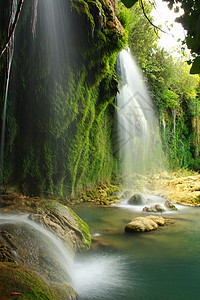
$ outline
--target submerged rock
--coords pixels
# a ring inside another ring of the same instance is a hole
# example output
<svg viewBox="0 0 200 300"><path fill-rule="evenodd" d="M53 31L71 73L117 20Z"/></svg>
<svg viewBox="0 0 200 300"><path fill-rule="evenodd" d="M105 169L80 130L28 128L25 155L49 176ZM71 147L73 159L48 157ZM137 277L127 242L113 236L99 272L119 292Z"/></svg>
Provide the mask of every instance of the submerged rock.
<svg viewBox="0 0 200 300"><path fill-rule="evenodd" d="M125 226L125 232L140 232L151 231L156 229L160 226L164 225L166 222L164 218L160 216L149 216L145 217L138 217L134 219L129 223Z"/></svg>
<svg viewBox="0 0 200 300"><path fill-rule="evenodd" d="M146 202L145 199L141 194L137 193L133 195L132 195L127 202L128 204L133 205L140 205L145 203Z"/></svg>
<svg viewBox="0 0 200 300"><path fill-rule="evenodd" d="M160 212L161 213L165 211L165 210L160 204L156 204L149 207L147 206L146 205L143 209L143 211L146 212L156 212L154 213Z"/></svg>
<svg viewBox="0 0 200 300"><path fill-rule="evenodd" d="M166 200L164 204L167 209L170 210L178 210L176 207L171 201L167 200Z"/></svg>

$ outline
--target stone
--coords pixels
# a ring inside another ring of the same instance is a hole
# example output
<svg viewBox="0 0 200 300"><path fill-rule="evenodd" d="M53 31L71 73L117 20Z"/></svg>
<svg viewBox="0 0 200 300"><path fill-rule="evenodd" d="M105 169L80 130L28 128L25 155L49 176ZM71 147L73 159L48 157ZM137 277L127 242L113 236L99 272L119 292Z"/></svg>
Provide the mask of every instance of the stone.
<svg viewBox="0 0 200 300"><path fill-rule="evenodd" d="M152 216L142 217L138 217L134 219L125 226L125 232L140 232L151 231L156 229L160 227L158 226L164 226L162 225L166 224L166 220L161 216L154 216L150 215Z"/></svg>
<svg viewBox="0 0 200 300"><path fill-rule="evenodd" d="M141 194L137 193L133 195L132 195L127 202L128 204L133 205L141 205L145 203L146 202L145 199Z"/></svg>
<svg viewBox="0 0 200 300"><path fill-rule="evenodd" d="M166 224L166 220L161 216L157 216L149 215L151 216L146 216L147 219L150 219L157 223L157 225L162 226Z"/></svg>
<svg viewBox="0 0 200 300"><path fill-rule="evenodd" d="M156 204L149 207L147 206L146 205L143 209L143 211L146 212L153 212L158 213L156 212L161 212L161 213L165 211L165 210L160 204Z"/></svg>
<svg viewBox="0 0 200 300"><path fill-rule="evenodd" d="M157 223L152 220L145 217L139 217L132 220L132 221L125 226L125 232L141 232L154 230L158 228L158 227Z"/></svg>
<svg viewBox="0 0 200 300"><path fill-rule="evenodd" d="M155 209L156 207L157 212L161 212L161 213L165 211L165 209L159 204L155 204Z"/></svg>
<svg viewBox="0 0 200 300"><path fill-rule="evenodd" d="M166 200L164 204L167 209L170 210L177 210L176 206L170 201L168 200Z"/></svg>
<svg viewBox="0 0 200 300"><path fill-rule="evenodd" d="M153 206L150 207L146 206L143 208L144 213L145 212L157 212L156 208Z"/></svg>

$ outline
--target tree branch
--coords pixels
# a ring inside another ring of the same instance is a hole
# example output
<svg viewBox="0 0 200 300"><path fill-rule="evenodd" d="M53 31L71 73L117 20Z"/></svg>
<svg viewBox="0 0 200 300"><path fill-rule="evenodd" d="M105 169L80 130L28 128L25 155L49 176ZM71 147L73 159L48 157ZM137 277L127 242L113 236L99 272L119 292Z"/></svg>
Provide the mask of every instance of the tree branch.
<svg viewBox="0 0 200 300"><path fill-rule="evenodd" d="M148 21L154 28L155 29L157 29L164 33L169 34L163 30L159 27L152 23L148 16L147 15L145 11L144 5L142 0L140 0L142 10L145 17Z"/></svg>
<svg viewBox="0 0 200 300"><path fill-rule="evenodd" d="M0 59L1 57L9 45L11 39L15 31L16 27L17 24L19 19L22 7L24 0L20 0L18 6L15 17L12 27L9 34L8 34L6 42L2 49L1 48L0 55Z"/></svg>

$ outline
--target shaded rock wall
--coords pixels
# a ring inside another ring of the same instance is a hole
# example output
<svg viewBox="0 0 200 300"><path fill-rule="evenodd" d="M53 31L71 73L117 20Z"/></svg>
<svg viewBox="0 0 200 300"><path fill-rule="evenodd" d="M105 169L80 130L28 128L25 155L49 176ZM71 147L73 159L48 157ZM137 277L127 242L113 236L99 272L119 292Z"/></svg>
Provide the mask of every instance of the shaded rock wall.
<svg viewBox="0 0 200 300"><path fill-rule="evenodd" d="M42 19L38 19L35 38L33 39L31 20L33 9L33 1L27 0L24 4L15 38L15 52L12 67L8 101L3 178L4 176L4 185L14 185L25 195L41 195L48 196L54 194L64 197L74 193L84 187L112 177L112 173L116 168L116 160L114 159L111 138L114 111L112 104L118 89L115 70L115 63L117 54L124 46L126 42L126 34L115 13L115 1L75 1L61 0L70 13L69 17L71 26L65 31L73 32L69 39L67 53L60 57L62 67L57 72L55 78L50 56L47 65L45 61L49 54L42 39L43 30ZM2 78L5 71L5 57L0 61L1 67L0 72ZM2 1L0 10L8 12L8 2ZM6 25L1 28L5 36ZM0 92L3 94L3 84Z"/></svg>

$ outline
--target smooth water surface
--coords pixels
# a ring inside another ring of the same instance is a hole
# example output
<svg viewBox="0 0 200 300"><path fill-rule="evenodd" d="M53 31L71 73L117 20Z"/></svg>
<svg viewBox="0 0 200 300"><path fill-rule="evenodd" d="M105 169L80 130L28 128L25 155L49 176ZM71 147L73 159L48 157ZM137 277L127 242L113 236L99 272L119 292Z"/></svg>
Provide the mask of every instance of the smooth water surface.
<svg viewBox="0 0 200 300"><path fill-rule="evenodd" d="M90 231L94 239L93 245L92 249L76 258L76 273L74 287L79 293L79 300L94 299L109 299L107 300L123 299L129 300L136 299L168 299L199 299L200 257L200 212L199 208L191 208L179 206L179 212L165 213L163 217L173 219L176 223L163 226L157 230L151 232L134 234L128 234L124 232L124 226L133 218L144 213L138 207L135 209L123 206L95 207L79 205L75 210L90 226Z"/></svg>

